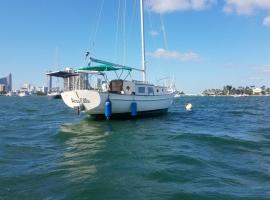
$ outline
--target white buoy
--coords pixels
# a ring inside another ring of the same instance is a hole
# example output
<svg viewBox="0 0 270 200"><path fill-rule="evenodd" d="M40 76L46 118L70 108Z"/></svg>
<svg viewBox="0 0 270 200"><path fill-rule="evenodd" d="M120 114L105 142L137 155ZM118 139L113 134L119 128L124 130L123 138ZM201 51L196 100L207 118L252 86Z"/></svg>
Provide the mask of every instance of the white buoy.
<svg viewBox="0 0 270 200"><path fill-rule="evenodd" d="M188 112L189 111L192 109L192 104L191 103L187 103L186 105L185 103L185 108Z"/></svg>

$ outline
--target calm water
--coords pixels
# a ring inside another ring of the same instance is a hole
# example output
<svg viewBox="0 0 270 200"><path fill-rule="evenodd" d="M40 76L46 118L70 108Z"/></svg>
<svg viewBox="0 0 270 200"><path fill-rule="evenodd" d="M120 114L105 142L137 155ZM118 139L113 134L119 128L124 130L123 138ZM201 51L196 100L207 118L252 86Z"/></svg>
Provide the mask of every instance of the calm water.
<svg viewBox="0 0 270 200"><path fill-rule="evenodd" d="M201 199L270 199L270 97L245 97L241 98L225 97L184 97L174 103L168 114L160 117L134 120L118 121L94 121L83 115L78 117L59 100L49 100L45 97L0 97L0 199L118 199ZM187 102L191 102L194 107L190 113L184 110L183 105Z"/></svg>

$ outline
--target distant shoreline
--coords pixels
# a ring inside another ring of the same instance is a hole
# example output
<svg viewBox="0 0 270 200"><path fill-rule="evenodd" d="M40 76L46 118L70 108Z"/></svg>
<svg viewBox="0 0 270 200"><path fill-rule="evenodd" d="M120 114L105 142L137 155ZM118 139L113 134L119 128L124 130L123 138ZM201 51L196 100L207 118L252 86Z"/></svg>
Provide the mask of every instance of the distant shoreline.
<svg viewBox="0 0 270 200"><path fill-rule="evenodd" d="M269 94L263 95L205 95L201 94L193 95L186 94L181 96L195 96L210 97L220 97L218 96L223 97L248 97L255 96L253 97L266 96L270 96Z"/></svg>

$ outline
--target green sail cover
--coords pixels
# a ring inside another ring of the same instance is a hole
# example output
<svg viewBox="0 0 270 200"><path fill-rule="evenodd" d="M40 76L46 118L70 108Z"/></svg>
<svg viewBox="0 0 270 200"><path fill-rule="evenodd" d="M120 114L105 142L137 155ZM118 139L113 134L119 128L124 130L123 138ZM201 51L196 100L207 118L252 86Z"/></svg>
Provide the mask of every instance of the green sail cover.
<svg viewBox="0 0 270 200"><path fill-rule="evenodd" d="M79 68L78 70L94 71L102 72L100 71L110 71L123 70L127 70L131 71L132 69L129 67L116 67L112 65L98 65L96 66L91 66Z"/></svg>

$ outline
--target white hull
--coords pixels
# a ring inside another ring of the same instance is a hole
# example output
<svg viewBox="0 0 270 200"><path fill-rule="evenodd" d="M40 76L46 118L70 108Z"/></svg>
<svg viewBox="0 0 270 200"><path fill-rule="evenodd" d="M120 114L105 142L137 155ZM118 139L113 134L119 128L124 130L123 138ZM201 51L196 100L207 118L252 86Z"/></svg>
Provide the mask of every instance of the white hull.
<svg viewBox="0 0 270 200"><path fill-rule="evenodd" d="M48 98L51 99L60 99L61 97L61 93L59 92L53 92L55 93L51 93L47 94Z"/></svg>
<svg viewBox="0 0 270 200"><path fill-rule="evenodd" d="M19 97L23 97L30 96L29 93L23 92L22 92L18 94Z"/></svg>
<svg viewBox="0 0 270 200"><path fill-rule="evenodd" d="M94 90L75 90L61 93L62 98L66 105L70 107L70 108L74 108L83 107L85 112L91 115L99 115L104 114L105 106L105 102L109 96L112 106L112 114L125 114L131 112L130 108L132 102L136 102L137 106L137 112L144 112L151 111L164 110L168 109L173 102L173 94L155 95L132 95L118 94L105 92L101 92Z"/></svg>
<svg viewBox="0 0 270 200"><path fill-rule="evenodd" d="M180 98L182 96L180 94L176 94L175 93L174 98Z"/></svg>

